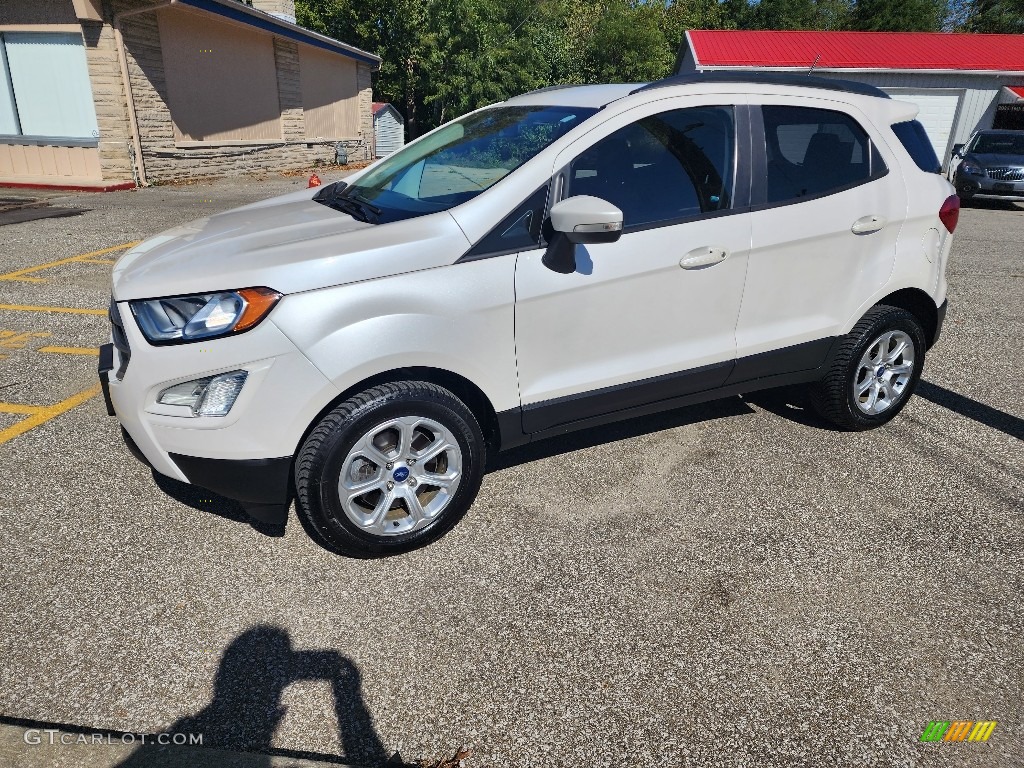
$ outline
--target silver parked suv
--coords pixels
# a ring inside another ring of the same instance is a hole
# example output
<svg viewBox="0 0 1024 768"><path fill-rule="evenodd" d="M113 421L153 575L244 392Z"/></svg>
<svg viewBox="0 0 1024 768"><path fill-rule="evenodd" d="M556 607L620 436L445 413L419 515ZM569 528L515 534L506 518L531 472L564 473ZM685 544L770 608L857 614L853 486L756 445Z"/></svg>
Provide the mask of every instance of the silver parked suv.
<svg viewBox="0 0 1024 768"><path fill-rule="evenodd" d="M804 384L822 417L849 431L876 428L896 416L912 394L946 313L946 265L960 206L911 105L865 85L793 75L722 74L676 77L659 83L548 88L490 106L446 124L346 180L225 212L153 237L121 257L113 272L112 343L101 350L100 378L130 447L159 473L241 500L252 515L283 521L290 502L325 545L362 556L400 552L443 536L472 505L491 454L523 443L702 401L783 385Z"/></svg>
<svg viewBox="0 0 1024 768"><path fill-rule="evenodd" d="M969 200L973 198L1024 202L1024 131L998 130L978 130L965 145L955 145L949 173L961 200Z"/></svg>

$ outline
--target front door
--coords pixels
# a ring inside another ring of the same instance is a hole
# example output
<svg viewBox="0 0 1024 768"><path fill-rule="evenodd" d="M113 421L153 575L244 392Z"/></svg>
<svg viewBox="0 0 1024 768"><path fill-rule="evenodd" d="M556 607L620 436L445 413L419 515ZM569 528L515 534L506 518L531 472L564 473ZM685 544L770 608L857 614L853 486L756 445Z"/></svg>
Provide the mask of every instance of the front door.
<svg viewBox="0 0 1024 768"><path fill-rule="evenodd" d="M543 251L519 253L516 271L516 343L524 432L537 432L580 420L720 386L729 374L735 357L735 327L742 297L750 237L749 214L743 210L748 182L744 172L737 184L737 132L745 135L746 123L736 118L742 109L714 104L668 110L664 101L614 118L564 151L556 162L555 198L589 194L611 202L624 212L623 235L616 243L576 246L577 271L559 275L542 264Z"/></svg>

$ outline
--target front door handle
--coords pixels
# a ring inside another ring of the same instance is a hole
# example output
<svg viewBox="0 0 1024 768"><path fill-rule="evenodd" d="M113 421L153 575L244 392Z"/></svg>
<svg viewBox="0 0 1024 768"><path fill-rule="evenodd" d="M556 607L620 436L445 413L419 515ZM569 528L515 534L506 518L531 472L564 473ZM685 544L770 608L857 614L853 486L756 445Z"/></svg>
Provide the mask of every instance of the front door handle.
<svg viewBox="0 0 1024 768"><path fill-rule="evenodd" d="M679 262L679 266L685 269L692 269L716 264L725 260L728 256L728 252L725 248L713 246L705 246L695 249L686 254Z"/></svg>
<svg viewBox="0 0 1024 768"><path fill-rule="evenodd" d="M868 234L876 232L880 230L886 225L887 221L885 217L878 215L868 215L859 219L852 224L851 231L855 234Z"/></svg>

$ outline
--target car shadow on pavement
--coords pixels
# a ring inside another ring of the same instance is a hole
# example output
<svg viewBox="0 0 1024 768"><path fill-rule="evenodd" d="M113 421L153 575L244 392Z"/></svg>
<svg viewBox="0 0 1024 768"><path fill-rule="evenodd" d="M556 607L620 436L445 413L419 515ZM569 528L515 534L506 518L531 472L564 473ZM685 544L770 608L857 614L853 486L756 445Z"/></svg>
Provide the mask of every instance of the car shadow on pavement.
<svg viewBox="0 0 1024 768"><path fill-rule="evenodd" d="M207 512L231 521L246 524L261 534L271 537L280 537L285 535L285 525L264 522L249 516L239 502L226 498L200 487L175 480L155 471L152 471L154 482L164 493L183 504L200 511Z"/></svg>
<svg viewBox="0 0 1024 768"><path fill-rule="evenodd" d="M352 662L335 650L295 650L286 629L271 625L260 625L243 632L224 651L216 674L212 701L197 714L179 719L164 731L165 740L173 740L176 734L184 734L186 738L201 736L202 749L146 742L115 768L202 768L236 764L251 768L270 767L272 756L374 766L386 764L388 758L362 697L361 674ZM311 680L328 682L332 689L340 756L273 748L273 737L287 710L281 703L283 691L292 683ZM224 753L207 753L208 749L251 753L242 761L225 761Z"/></svg>
<svg viewBox="0 0 1024 768"><path fill-rule="evenodd" d="M798 424L826 431L843 431L819 416L812 407L806 385L795 385L752 392L743 396L744 400L757 406L773 414Z"/></svg>
<svg viewBox="0 0 1024 768"><path fill-rule="evenodd" d="M689 406L574 432L561 436L544 439L502 452L491 457L487 469L488 473L608 443L696 423L755 413L740 397L731 397L702 404Z"/></svg>
<svg viewBox="0 0 1024 768"><path fill-rule="evenodd" d="M948 389L921 379L915 392L918 396L986 426L995 429L1019 440L1024 440L1024 420Z"/></svg>

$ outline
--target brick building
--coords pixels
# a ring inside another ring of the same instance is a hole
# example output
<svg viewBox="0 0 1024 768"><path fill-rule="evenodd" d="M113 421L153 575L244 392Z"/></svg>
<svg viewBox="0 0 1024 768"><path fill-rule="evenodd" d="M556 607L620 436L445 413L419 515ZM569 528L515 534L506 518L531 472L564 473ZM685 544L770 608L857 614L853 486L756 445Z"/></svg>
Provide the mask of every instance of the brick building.
<svg viewBox="0 0 1024 768"><path fill-rule="evenodd" d="M0 185L47 185L106 189L260 170L287 170L334 162L339 153L351 160L371 160L374 151L371 74L379 68L379 57L295 25L293 0L251 0L252 7L237 0L3 0L0 4Z"/></svg>

